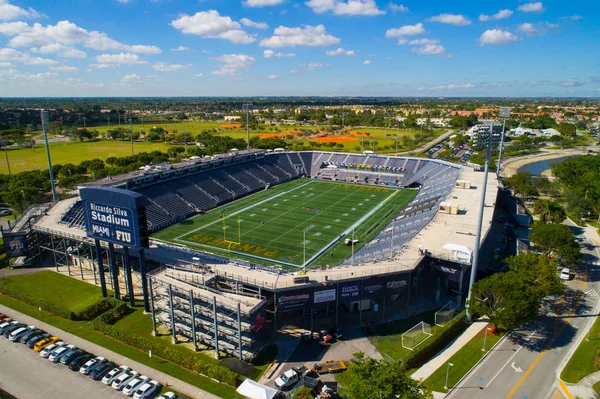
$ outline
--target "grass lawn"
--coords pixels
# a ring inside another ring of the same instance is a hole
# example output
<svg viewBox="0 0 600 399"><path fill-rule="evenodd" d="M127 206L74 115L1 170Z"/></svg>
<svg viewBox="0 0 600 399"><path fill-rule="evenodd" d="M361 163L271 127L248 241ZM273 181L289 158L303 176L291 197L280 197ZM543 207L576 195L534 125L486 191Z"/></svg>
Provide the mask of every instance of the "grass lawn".
<svg viewBox="0 0 600 399"><path fill-rule="evenodd" d="M9 266L9 260L4 250L2 250L0 254L0 270ZM0 237L0 247L4 248L4 242L3 238Z"/></svg>
<svg viewBox="0 0 600 399"><path fill-rule="evenodd" d="M385 226L385 221L391 218L413 198L416 191L304 179L300 179L257 194L197 216L159 232L154 237L192 247L204 248L214 252L228 252L244 257L258 258L264 262L277 263L288 266L299 266L310 263L312 258L337 240L345 233L350 236L354 225L355 236L363 243ZM335 243L315 264L335 264L349 256L352 248L343 245L343 241ZM306 233L306 245L302 244Z"/></svg>
<svg viewBox="0 0 600 399"><path fill-rule="evenodd" d="M78 142L63 142L50 144L50 150L53 165L70 163L77 164L83 161L98 158L105 160L107 158L113 156L119 157L131 155L131 143L127 141L96 141L90 142L86 141L82 143ZM37 145L34 152L31 148L15 149L8 149L8 155L12 174L30 170L38 170L47 169L47 159L45 149L42 145ZM134 142L134 149L135 153L157 150L166 152L168 146L163 143L139 142ZM0 163L0 173L7 173L8 171L5 158L1 156Z"/></svg>
<svg viewBox="0 0 600 399"><path fill-rule="evenodd" d="M566 382L571 383L577 383L583 378L590 374L600 370L600 358L599 354L600 350L600 318L597 318L589 334L589 341L584 339L580 344L561 373L561 379Z"/></svg>
<svg viewBox="0 0 600 399"><path fill-rule="evenodd" d="M593 388L595 392L600 394L600 382L599 382L595 384L591 387Z"/></svg>
<svg viewBox="0 0 600 399"><path fill-rule="evenodd" d="M88 307L101 300L100 289L90 284L84 283L73 278L67 277L52 271L43 271L39 273L5 277L0 282L0 286L8 285L32 296L49 300L64 308L66 308L76 313Z"/></svg>
<svg viewBox="0 0 600 399"><path fill-rule="evenodd" d="M485 329L473 338L462 348L428 378L424 381L423 385L430 390L438 392L446 392L444 388L446 381L446 371L448 362L455 365L451 367L448 376L448 386L452 387L486 354L488 350L500 340L504 334L502 333L487 335L486 342L486 352L482 351L485 333Z"/></svg>

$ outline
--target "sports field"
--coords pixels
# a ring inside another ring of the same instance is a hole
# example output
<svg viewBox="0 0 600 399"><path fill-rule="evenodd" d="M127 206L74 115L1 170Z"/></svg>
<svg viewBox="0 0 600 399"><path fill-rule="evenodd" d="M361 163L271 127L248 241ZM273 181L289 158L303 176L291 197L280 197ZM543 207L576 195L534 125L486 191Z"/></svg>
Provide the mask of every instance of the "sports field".
<svg viewBox="0 0 600 399"><path fill-rule="evenodd" d="M383 228L387 222L414 197L416 191L379 186L357 185L328 181L297 179L242 199L172 226L155 234L154 238L237 258L250 259L262 264L278 264L291 267L314 266L337 263L351 255L352 248L343 244L344 239L353 237L359 240L356 250Z"/></svg>

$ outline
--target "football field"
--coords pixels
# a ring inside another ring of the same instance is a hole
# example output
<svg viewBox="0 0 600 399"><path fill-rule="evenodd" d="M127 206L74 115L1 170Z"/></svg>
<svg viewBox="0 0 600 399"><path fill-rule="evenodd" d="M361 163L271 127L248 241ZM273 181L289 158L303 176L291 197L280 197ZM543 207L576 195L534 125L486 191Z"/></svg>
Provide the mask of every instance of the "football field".
<svg viewBox="0 0 600 399"><path fill-rule="evenodd" d="M232 203L215 209L205 214L199 215L154 234L155 238L217 254L257 261L262 264L278 264L293 267L313 265L335 264L351 255L352 248L343 244L344 239L353 237L359 240L356 250L383 228L387 222L414 198L416 191L380 186L358 185L329 181L298 179L241 199Z"/></svg>

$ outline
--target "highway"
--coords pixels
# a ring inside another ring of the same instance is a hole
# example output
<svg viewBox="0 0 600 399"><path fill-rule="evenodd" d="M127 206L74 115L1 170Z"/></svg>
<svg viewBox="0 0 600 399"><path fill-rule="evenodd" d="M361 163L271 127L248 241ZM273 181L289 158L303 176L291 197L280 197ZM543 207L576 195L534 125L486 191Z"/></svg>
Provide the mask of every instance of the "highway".
<svg viewBox="0 0 600 399"><path fill-rule="evenodd" d="M566 293L557 298L547 298L542 316L503 339L486 358L467 375L452 391L446 398L467 399L474 398L499 399L527 399L548 398L552 390L557 386L556 373L561 364L573 346L577 344L582 332L592 319L592 315L596 315L600 306L600 282L598 278L600 271L600 253L596 245L584 237L582 229L570 225L581 245L585 261L572 274Z"/></svg>

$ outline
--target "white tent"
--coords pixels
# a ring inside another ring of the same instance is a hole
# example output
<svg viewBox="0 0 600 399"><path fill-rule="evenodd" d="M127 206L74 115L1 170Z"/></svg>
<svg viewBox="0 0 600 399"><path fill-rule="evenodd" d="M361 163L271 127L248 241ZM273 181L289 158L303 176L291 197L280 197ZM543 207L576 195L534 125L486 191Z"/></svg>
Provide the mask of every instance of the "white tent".
<svg viewBox="0 0 600 399"><path fill-rule="evenodd" d="M467 261L471 261L471 257L473 250L465 246L451 243L448 243L443 246L443 248L452 251L452 258Z"/></svg>
<svg viewBox="0 0 600 399"><path fill-rule="evenodd" d="M245 397L251 399L271 399L277 395L278 391L275 389L262 384L256 382L250 379L246 379L237 389L236 392Z"/></svg>

